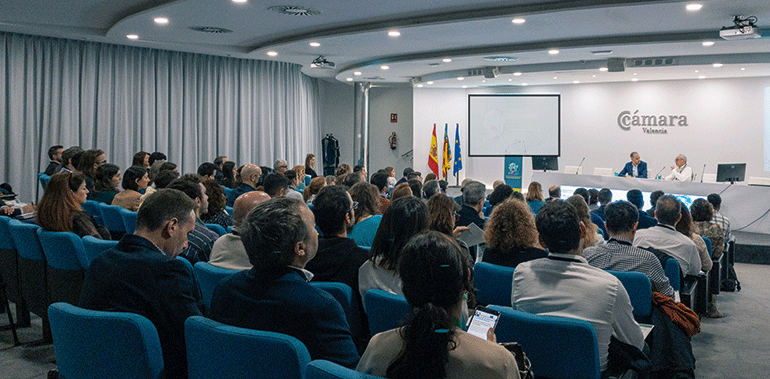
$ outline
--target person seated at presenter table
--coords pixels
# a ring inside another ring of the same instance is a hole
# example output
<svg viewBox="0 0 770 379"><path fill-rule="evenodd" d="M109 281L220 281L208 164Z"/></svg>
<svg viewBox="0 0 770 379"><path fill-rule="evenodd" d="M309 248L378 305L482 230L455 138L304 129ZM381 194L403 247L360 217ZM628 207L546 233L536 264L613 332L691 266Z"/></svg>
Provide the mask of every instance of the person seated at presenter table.
<svg viewBox="0 0 770 379"><path fill-rule="evenodd" d="M618 176L632 177L643 178L647 178L647 166L646 162L642 161L638 152L632 152L630 155L631 161L627 163L621 172L618 173Z"/></svg>
<svg viewBox="0 0 770 379"><path fill-rule="evenodd" d="M681 154L675 158L675 165L671 165L670 167L672 171L664 180L685 181L693 181L693 173L691 168L687 164L687 159L685 155Z"/></svg>

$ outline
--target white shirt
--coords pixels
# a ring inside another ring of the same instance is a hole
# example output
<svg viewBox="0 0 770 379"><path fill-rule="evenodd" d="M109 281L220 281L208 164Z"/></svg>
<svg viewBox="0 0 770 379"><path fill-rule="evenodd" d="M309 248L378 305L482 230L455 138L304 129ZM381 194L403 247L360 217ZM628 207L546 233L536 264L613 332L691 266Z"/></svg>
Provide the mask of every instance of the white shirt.
<svg viewBox="0 0 770 379"><path fill-rule="evenodd" d="M402 282L399 275L393 270L387 270L380 267L369 259L359 268L358 277L359 289L362 299L364 298L364 293L370 289L379 289L398 295L403 295L402 287Z"/></svg>
<svg viewBox="0 0 770 379"><path fill-rule="evenodd" d="M677 167L673 169L669 175L664 180L687 181L693 181L692 174L692 169L686 164L681 167Z"/></svg>
<svg viewBox="0 0 770 379"><path fill-rule="evenodd" d="M675 230L672 226L659 224L657 226L637 231L634 238L633 246L643 248L650 247L664 251L677 260L684 275L698 275L701 270L701 261L696 247L694 243L691 239Z"/></svg>
<svg viewBox="0 0 770 379"><path fill-rule="evenodd" d="M512 308L529 313L574 318L590 322L594 327L597 337L601 370L606 370L608 362L608 350L611 336L615 335L617 339L640 349L644 348L644 338L640 328L633 317L630 299L622 283L612 274L588 264L586 258L569 254L550 253L548 257L521 263L517 266L513 277Z"/></svg>
<svg viewBox="0 0 770 379"><path fill-rule="evenodd" d="M240 236L230 233L220 237L215 241L210 254L209 263L215 266L235 270L247 270L253 268L251 264L242 242Z"/></svg>

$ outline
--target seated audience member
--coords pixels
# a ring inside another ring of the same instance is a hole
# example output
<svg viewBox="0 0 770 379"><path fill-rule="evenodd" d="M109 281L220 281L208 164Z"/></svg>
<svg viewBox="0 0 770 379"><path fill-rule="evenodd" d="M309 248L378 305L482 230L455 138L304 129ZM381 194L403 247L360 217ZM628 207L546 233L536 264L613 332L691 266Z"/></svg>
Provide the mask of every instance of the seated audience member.
<svg viewBox="0 0 770 379"><path fill-rule="evenodd" d="M313 214L304 203L295 199L278 197L257 205L248 215L239 229L242 241L253 268L236 274L220 282L213 294L210 317L219 322L240 327L283 333L299 339L308 349L311 359L325 359L347 367L355 367L359 359L342 307L331 295L310 285L313 274L305 269L306 264L316 256L318 241Z"/></svg>
<svg viewBox="0 0 770 379"><path fill-rule="evenodd" d="M402 183L395 186L391 192L390 199L391 205L396 200L405 197L413 196L412 190L407 183Z"/></svg>
<svg viewBox="0 0 770 379"><path fill-rule="evenodd" d="M233 228L232 232L219 237L215 242L212 248L209 263L219 267L236 270L246 270L252 267L245 249L241 240L241 230L244 221L250 211L259 204L271 199L264 191L251 191L242 195L235 201L233 209Z"/></svg>
<svg viewBox="0 0 770 379"><path fill-rule="evenodd" d="M370 253L370 257L359 269L359 290L362 297L368 289L379 289L396 294L403 294L401 290L401 281L397 269L401 251L409 239L413 236L428 230L428 213L426 204L420 199L412 196L408 196L393 201L383 217L374 239Z"/></svg>
<svg viewBox="0 0 770 379"><path fill-rule="evenodd" d="M111 204L115 196L119 193L118 188L121 183L121 173L119 167L113 164L105 163L97 169L94 185L94 192L89 194L89 199L107 204Z"/></svg>
<svg viewBox="0 0 770 379"><path fill-rule="evenodd" d="M561 187L558 185L554 185L550 187L549 188L549 198L545 200L548 202L561 199Z"/></svg>
<svg viewBox="0 0 770 379"><path fill-rule="evenodd" d="M187 268L184 262L174 258L185 246L187 233L194 229L196 204L178 190L162 189L149 196L138 213L135 234L126 234L119 243L94 259L86 273L81 297L78 305L83 308L104 311L116 311L136 313L148 318L157 329L162 351L165 377L171 379L187 379L187 364L184 337L184 323L189 316L200 315L200 292L195 283L192 271Z"/></svg>
<svg viewBox="0 0 770 379"><path fill-rule="evenodd" d="M424 180L427 184L428 181L434 180L438 180L438 178L436 174L431 172L427 174ZM427 198L429 198L428 196Z"/></svg>
<svg viewBox="0 0 770 379"><path fill-rule="evenodd" d="M599 229L602 235L605 240L609 238L607 231L605 227L604 220L593 212L592 212L589 204L589 215L592 223L596 225ZM588 190L584 188L577 188L573 193L574 195L578 195L582 196L588 205L590 201L590 194Z"/></svg>
<svg viewBox="0 0 770 379"><path fill-rule="evenodd" d="M368 174L366 168L362 165L355 165L353 168L353 173L360 172L364 181L368 180L367 179Z"/></svg>
<svg viewBox="0 0 770 379"><path fill-rule="evenodd" d="M422 183L417 179L411 179L407 181L407 183L412 191L413 195L417 197L421 197L423 192L422 189Z"/></svg>
<svg viewBox="0 0 770 379"><path fill-rule="evenodd" d="M605 219L604 214L604 207L612 201L612 193L610 189L606 188L602 188L599 192L598 200L601 205L595 210L591 212L601 217L603 221Z"/></svg>
<svg viewBox="0 0 770 379"><path fill-rule="evenodd" d="M642 161L639 154L636 152L632 152L630 155L631 161L625 164L624 168L620 171L617 175L621 177L630 177L647 178L647 166L646 162Z"/></svg>
<svg viewBox="0 0 770 379"><path fill-rule="evenodd" d="M227 188L235 188L235 184L236 166L235 162L231 161L223 162L222 169L222 185Z"/></svg>
<svg viewBox="0 0 770 379"><path fill-rule="evenodd" d="M412 238L406 246L398 263L398 271L402 278L404 295L412 308L412 312L402 327L377 334L371 340L356 369L363 373L391 378L519 378L519 372L513 355L496 342L493 328L488 331L486 340L464 332L457 322L463 318L462 309L464 293L475 292L470 274L472 266L452 239L438 232L429 232Z"/></svg>
<svg viewBox="0 0 770 379"><path fill-rule="evenodd" d="M226 203L226 197L223 188L216 181L208 180L203 182L208 200L207 212L201 214L201 220L206 223L218 224L225 228L233 225L233 220L232 215L228 214L225 209Z"/></svg>
<svg viewBox="0 0 770 379"><path fill-rule="evenodd" d="M677 260L683 275L698 275L701 269L701 259L695 244L692 239L677 231L676 226L682 217L681 202L669 194L659 197L656 203L655 216L659 224L654 227L637 231L632 245L641 248L653 248L664 252Z"/></svg>
<svg viewBox="0 0 770 379"><path fill-rule="evenodd" d="M673 298L674 292L659 260L655 255L646 250L637 248L632 245L637 228L639 211L632 203L624 201L617 201L609 204L605 207L606 225L610 238L606 244L587 248L582 253L590 265L604 270L627 271L641 272L649 277L652 284L652 290Z"/></svg>
<svg viewBox="0 0 770 379"><path fill-rule="evenodd" d="M720 194L713 193L707 196L707 201L713 206L713 222L720 226L723 232L724 236L724 240L725 244L732 240L730 225L730 220L719 212L721 208L721 204L722 200Z"/></svg>
<svg viewBox="0 0 770 379"><path fill-rule="evenodd" d="M340 185L342 185L349 189L356 184L360 182L365 182L365 180L362 171L358 171L336 178Z"/></svg>
<svg viewBox="0 0 770 379"><path fill-rule="evenodd" d="M538 235L535 225L535 219L528 205L518 200L510 199L497 205L493 211L490 218L487 222L484 232L484 236L486 243L486 248L482 257L482 261L489 263L503 266L514 267L523 262L546 257L547 252L538 247Z"/></svg>
<svg viewBox="0 0 770 379"><path fill-rule="evenodd" d="M323 177L316 177L311 180L310 185L306 187L303 193L303 199L305 203L309 205L312 204L319 191L327 185Z"/></svg>
<svg viewBox="0 0 770 379"><path fill-rule="evenodd" d="M315 166L316 158L314 154L308 154L306 155L305 164L305 172L306 174L311 176L311 178L315 178L319 175L315 172Z"/></svg>
<svg viewBox="0 0 770 379"><path fill-rule="evenodd" d="M284 174L288 169L288 164L285 160L281 159L277 159L274 163L272 171L274 173L280 174Z"/></svg>
<svg viewBox="0 0 770 379"><path fill-rule="evenodd" d="M657 191L653 191L650 195L650 202L651 208L646 211L645 211L649 216L654 217L655 217L655 208L657 200L662 196L665 195L665 192L660 190L655 190Z"/></svg>
<svg viewBox="0 0 770 379"><path fill-rule="evenodd" d="M154 152L150 154L148 162L151 167L155 162L160 161L164 162L167 160L167 156L163 153L159 152Z"/></svg>
<svg viewBox="0 0 770 379"><path fill-rule="evenodd" d="M456 239L464 231L469 229L465 226L456 226L456 219L455 214L461 208L453 199L443 194L437 193L432 196L426 203L428 207L428 217L429 229L437 231ZM458 242L466 251L469 248L462 242L458 240Z"/></svg>
<svg viewBox="0 0 770 379"><path fill-rule="evenodd" d="M302 194L298 191L297 187L299 183L299 178L296 171L292 170L288 170L284 172L284 175L289 182L288 187L285 193L285 196L298 199L304 201Z"/></svg>
<svg viewBox="0 0 770 379"><path fill-rule="evenodd" d="M705 199L696 199L691 206L691 213L694 224L694 231L704 237L709 238L712 246L712 253L709 262L712 263L707 270L702 257L702 271L710 271L713 266L712 260L718 260L723 254L725 245L723 231L717 223L712 222L713 216L713 209L711 204ZM724 316L716 309L716 300L717 294L710 293L707 309L707 317L714 318L720 318Z"/></svg>
<svg viewBox="0 0 770 379"><path fill-rule="evenodd" d="M390 203L390 200L388 194L390 189L388 185L388 176L383 172L378 172L373 174L370 180L371 184L376 185L378 194L378 198L380 205L380 213L384 213L387 209Z"/></svg>
<svg viewBox="0 0 770 379"><path fill-rule="evenodd" d="M593 188L592 188L588 190L589 198L588 203L590 211L594 211L594 210L598 209L599 205L598 204L598 199L599 191Z"/></svg>
<svg viewBox="0 0 770 379"><path fill-rule="evenodd" d="M633 189L627 192L627 197L628 201L635 205L638 210L639 216L638 221L638 225L637 230L646 229L657 225L657 221L654 217L650 217L646 212L642 210L644 205L643 195L641 191L637 189Z"/></svg>
<svg viewBox="0 0 770 379"><path fill-rule="evenodd" d="M343 163L339 165L335 171L335 176L337 177L344 176L353 172L353 170L351 166L345 163Z"/></svg>
<svg viewBox="0 0 770 379"><path fill-rule="evenodd" d="M132 165L133 166L140 166L148 170L150 169L150 165L149 161L150 155L148 152L143 151L139 151L133 156Z"/></svg>
<svg viewBox="0 0 770 379"><path fill-rule="evenodd" d="M289 190L290 181L286 176L282 174L273 173L266 176L263 183L264 191L273 198L282 196L286 196Z"/></svg>
<svg viewBox="0 0 770 379"><path fill-rule="evenodd" d="M671 172L668 176L664 178L665 180L680 181L693 181L694 177L692 169L687 163L687 159L685 155L681 154L675 158L675 165L670 165Z"/></svg>
<svg viewBox="0 0 770 379"><path fill-rule="evenodd" d="M519 191L513 191L510 197L517 200L521 201L521 202L526 204L526 200L523 194Z"/></svg>
<svg viewBox="0 0 770 379"><path fill-rule="evenodd" d="M574 195L565 200L565 201L575 209L579 217L581 222L583 222L586 230L586 237L581 239L581 250L591 246L603 244L604 240L599 230L597 225L591 222L590 213L587 205L582 196L578 195Z"/></svg>
<svg viewBox="0 0 770 379"><path fill-rule="evenodd" d="M247 192L256 190L259 179L262 174L262 171L260 167L252 164L247 164L241 168L240 172L241 184L239 185L228 194L227 199L227 206L233 206L234 201L241 195Z"/></svg>
<svg viewBox="0 0 770 379"><path fill-rule="evenodd" d="M501 203L510 197L513 192L514 192L511 186L503 183L494 188L494 189L489 196L490 212L491 215L491 210L493 210L495 206Z"/></svg>
<svg viewBox="0 0 770 379"><path fill-rule="evenodd" d="M224 185L224 172L223 174L224 167L224 163L228 162L227 156L217 156L213 162L216 167L216 170L214 175L214 179L219 185Z"/></svg>
<svg viewBox="0 0 770 379"><path fill-rule="evenodd" d="M188 247L179 254L193 264L200 261L207 262L209 258L213 245L219 236L217 233L208 229L200 218L200 215L207 212L208 206L208 199L204 185L197 180L199 180L196 174L188 174L170 183L167 188L179 190L186 194L189 198L193 200L197 206L195 210L195 224L194 229L187 235Z"/></svg>
<svg viewBox="0 0 770 379"><path fill-rule="evenodd" d="M197 170L197 173L200 178L201 182L203 182L211 180L215 180L215 175L217 170L217 166L213 163L209 162L205 162L200 164Z"/></svg>
<svg viewBox="0 0 770 379"><path fill-rule="evenodd" d="M175 163L166 161L163 161L160 166L158 172L169 171L169 170L178 172L178 167Z"/></svg>
<svg viewBox="0 0 770 379"><path fill-rule="evenodd" d="M52 176L37 207L36 218L36 223L45 230L74 233L81 237L88 235L103 239L110 240L110 233L104 227L98 226L93 217L82 210L81 206L87 199L88 190L85 186L85 176L81 173L62 172Z"/></svg>
<svg viewBox="0 0 770 379"><path fill-rule="evenodd" d="M178 179L180 175L177 171L171 170L166 170L168 171L163 171L159 173L156 177L153 185L156 190L166 188L173 180Z"/></svg>
<svg viewBox="0 0 770 379"><path fill-rule="evenodd" d="M430 199L433 195L437 193L441 193L440 184L439 186L438 180L432 179L434 180L426 180L422 188L423 199Z"/></svg>
<svg viewBox="0 0 770 379"><path fill-rule="evenodd" d="M691 214L685 205L681 204L680 213L681 211L681 217L674 228L683 235L691 239L695 245L700 259L701 267L701 271L707 272L712 268L713 264L708 253L707 246L701 237L696 231Z"/></svg>
<svg viewBox="0 0 770 379"><path fill-rule="evenodd" d="M324 177L327 186L328 185L334 185L337 179L335 175L328 175Z"/></svg>
<svg viewBox="0 0 770 379"><path fill-rule="evenodd" d="M445 180L439 180L438 182L442 194L446 194L448 189L448 182ZM460 205L459 203L458 205Z"/></svg>
<svg viewBox="0 0 770 379"><path fill-rule="evenodd" d="M86 177L86 186L89 191L93 191L93 183L96 176L96 171L98 167L106 162L106 156L102 150L98 149L93 149L84 152L78 164L78 171L83 173Z"/></svg>
<svg viewBox="0 0 770 379"><path fill-rule="evenodd" d="M473 223L483 230L485 221L482 211L485 201L485 196L486 188L482 182L472 181L464 186L462 190L463 203L462 208L458 211L459 217L457 224L459 226L467 226Z"/></svg>
<svg viewBox="0 0 770 379"><path fill-rule="evenodd" d="M297 173L297 178L298 184L296 185L296 189L301 192L303 191L306 186L305 184L306 176L305 170L305 166L300 165L296 165L291 169Z"/></svg>
<svg viewBox="0 0 770 379"><path fill-rule="evenodd" d="M57 168L61 165L62 161L63 146L59 145L55 145L50 147L48 151L48 155L50 159L50 162L44 171L45 174L51 176L55 173Z"/></svg>
<svg viewBox="0 0 770 379"><path fill-rule="evenodd" d="M376 186L365 182L359 182L348 190L354 202L355 215L354 222L348 232L348 237L354 240L357 245L362 246L371 246L382 218L380 207L379 196L377 192Z"/></svg>
<svg viewBox="0 0 770 379"><path fill-rule="evenodd" d="M406 167L403 171L403 177L397 181L394 187L403 183L406 183L408 180L409 173L410 174L414 172L414 171L412 167ZM394 173L393 177L395 175Z"/></svg>
<svg viewBox="0 0 770 379"><path fill-rule="evenodd" d="M542 193L542 188L540 183L534 181L530 182L525 199L531 210L533 214L537 214L539 210L545 203Z"/></svg>
<svg viewBox="0 0 770 379"><path fill-rule="evenodd" d="M422 176L421 172L415 171L413 171L407 175L407 183L409 180L416 179L422 183Z"/></svg>
<svg viewBox="0 0 770 379"><path fill-rule="evenodd" d="M138 211L141 205L141 191L146 189L149 183L149 177L146 170L139 166L130 166L123 175L122 186L124 190L114 196L111 205L115 205L120 206L131 211Z"/></svg>
<svg viewBox="0 0 770 379"><path fill-rule="evenodd" d="M150 180L153 184L160 171L160 169L166 161L158 160L151 164L149 169L148 172Z"/></svg>
<svg viewBox="0 0 770 379"><path fill-rule="evenodd" d="M590 265L581 255L581 240L590 236L574 208L566 202L556 200L544 205L536 217L536 224L541 244L550 251L548 257L521 263L517 266L513 276L512 305L514 309L535 314L576 318L590 322L595 329L600 355L600 367L603 372L608 368L610 340L613 336L620 341L641 350L644 346L644 339L640 328L633 317L630 299L622 283L613 275Z"/></svg>
<svg viewBox="0 0 770 379"><path fill-rule="evenodd" d="M389 166L384 169L388 175L388 184L389 188L392 188L396 186L397 180L395 177L395 169Z"/></svg>
<svg viewBox="0 0 770 379"><path fill-rule="evenodd" d="M72 146L62 152L62 158L60 166L54 171L58 173L58 172L62 171L71 172L71 173L77 171L77 162L73 160L77 154L81 154L85 151L83 149L77 146Z"/></svg>

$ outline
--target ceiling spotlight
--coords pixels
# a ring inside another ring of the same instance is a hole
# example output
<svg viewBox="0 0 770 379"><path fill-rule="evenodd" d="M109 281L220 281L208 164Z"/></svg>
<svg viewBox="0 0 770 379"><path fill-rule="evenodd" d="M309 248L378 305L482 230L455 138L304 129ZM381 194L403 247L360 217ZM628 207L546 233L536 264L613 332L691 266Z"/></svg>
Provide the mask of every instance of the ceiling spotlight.
<svg viewBox="0 0 770 379"><path fill-rule="evenodd" d="M699 78L697 79L705 79L706 77L702 75L697 77Z"/></svg>
<svg viewBox="0 0 770 379"><path fill-rule="evenodd" d="M557 79L556 75L555 77L554 75L553 79Z"/></svg>
<svg viewBox="0 0 770 379"><path fill-rule="evenodd" d="M527 83L522 83L521 85L523 86L527 86L529 84Z"/></svg>
<svg viewBox="0 0 770 379"><path fill-rule="evenodd" d="M430 85L434 84L434 82L432 81L428 81L427 84Z"/></svg>
<svg viewBox="0 0 770 379"><path fill-rule="evenodd" d="M389 31L388 34L388 36L393 37L397 37L401 35L401 33L397 31Z"/></svg>
<svg viewBox="0 0 770 379"><path fill-rule="evenodd" d="M698 70L693 71L696 73L697 73L700 71Z"/></svg>
<svg viewBox="0 0 770 379"><path fill-rule="evenodd" d="M596 77L595 73L593 76L592 74L592 78L595 78Z"/></svg>
<svg viewBox="0 0 770 379"><path fill-rule="evenodd" d="M517 24L522 24L526 22L527 21L523 18L514 18L512 21L512 23Z"/></svg>
<svg viewBox="0 0 770 379"><path fill-rule="evenodd" d="M443 61L441 62L448 63L452 62L452 59L449 58L445 58L441 60Z"/></svg>
<svg viewBox="0 0 770 379"><path fill-rule="evenodd" d="M128 39L135 40L139 38L139 36L135 34L130 34L126 36Z"/></svg>
<svg viewBox="0 0 770 379"><path fill-rule="evenodd" d="M745 68L741 68L741 71L745 71Z"/></svg>
<svg viewBox="0 0 770 379"><path fill-rule="evenodd" d="M347 79L346 77L346 81L351 82L353 81L353 78L352 77L348 77Z"/></svg>
<svg viewBox="0 0 770 379"><path fill-rule="evenodd" d="M158 24L163 25L168 24L169 22L168 18L162 17L156 17L158 18L154 18L154 22Z"/></svg>
<svg viewBox="0 0 770 379"><path fill-rule="evenodd" d="M572 84L578 84L581 82L576 80L572 82L574 83Z"/></svg>
<svg viewBox="0 0 770 379"><path fill-rule="evenodd" d="M632 78L631 81L634 82L639 81L639 79L637 78Z"/></svg>
<svg viewBox="0 0 770 379"><path fill-rule="evenodd" d="M423 86L423 84L418 84L417 86L418 88L422 88Z"/></svg>
<svg viewBox="0 0 770 379"><path fill-rule="evenodd" d="M278 55L278 53L274 51L268 51L266 54L269 56L274 57Z"/></svg>
<svg viewBox="0 0 770 379"><path fill-rule="evenodd" d="M713 66L715 68L719 68L723 66L723 64L719 63L713 63L712 67Z"/></svg>
<svg viewBox="0 0 770 379"><path fill-rule="evenodd" d="M383 70L388 70L390 67L386 65L382 65L380 68Z"/></svg>
<svg viewBox="0 0 770 379"><path fill-rule="evenodd" d="M335 63L327 60L324 56L319 55L319 56L312 61L310 67L314 68L327 69L331 69L336 67Z"/></svg>
<svg viewBox="0 0 770 379"><path fill-rule="evenodd" d="M246 0L232 0L233 2L238 3L245 3L248 1Z"/></svg>
<svg viewBox="0 0 770 379"><path fill-rule="evenodd" d="M461 81L464 80L464 77L457 77L457 80Z"/></svg>
<svg viewBox="0 0 770 379"><path fill-rule="evenodd" d="M355 76L359 76L363 74L359 71L356 71L352 74Z"/></svg>
<svg viewBox="0 0 770 379"><path fill-rule="evenodd" d="M638 73L633 73L634 76L638 75L636 74Z"/></svg>
<svg viewBox="0 0 770 379"><path fill-rule="evenodd" d="M316 42L311 42L308 44L312 47L320 47L321 45L320 43Z"/></svg>
<svg viewBox="0 0 770 379"><path fill-rule="evenodd" d="M520 76L523 74L520 72L514 72L514 74L512 75L516 76Z"/></svg>
<svg viewBox="0 0 770 379"><path fill-rule="evenodd" d="M555 49L552 49L548 51L548 54L553 55L559 54L559 50Z"/></svg>
<svg viewBox="0 0 770 379"><path fill-rule="evenodd" d="M686 9L689 11L698 11L698 10L702 9L703 5L698 3L691 3L686 5Z"/></svg>
<svg viewBox="0 0 770 379"><path fill-rule="evenodd" d="M508 79L509 82L513 81L511 80L513 79Z"/></svg>
<svg viewBox="0 0 770 379"><path fill-rule="evenodd" d="M705 41L701 44L705 47L713 46L714 44L714 42L712 41Z"/></svg>
<svg viewBox="0 0 770 379"><path fill-rule="evenodd" d="M600 66L599 71L603 72L607 72L608 71L608 67L601 67Z"/></svg>

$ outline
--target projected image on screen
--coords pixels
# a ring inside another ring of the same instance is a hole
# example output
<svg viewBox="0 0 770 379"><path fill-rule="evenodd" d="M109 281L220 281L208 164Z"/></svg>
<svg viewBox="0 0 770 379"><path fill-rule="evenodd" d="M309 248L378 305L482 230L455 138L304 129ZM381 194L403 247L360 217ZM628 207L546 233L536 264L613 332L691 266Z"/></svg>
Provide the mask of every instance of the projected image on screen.
<svg viewBox="0 0 770 379"><path fill-rule="evenodd" d="M512 94L500 95L469 95L469 156L558 156L560 152L559 138L560 130L560 95L554 94L539 95L535 94L516 95Z"/></svg>

